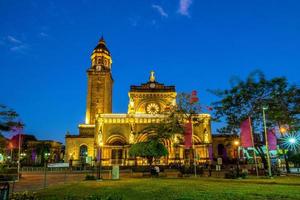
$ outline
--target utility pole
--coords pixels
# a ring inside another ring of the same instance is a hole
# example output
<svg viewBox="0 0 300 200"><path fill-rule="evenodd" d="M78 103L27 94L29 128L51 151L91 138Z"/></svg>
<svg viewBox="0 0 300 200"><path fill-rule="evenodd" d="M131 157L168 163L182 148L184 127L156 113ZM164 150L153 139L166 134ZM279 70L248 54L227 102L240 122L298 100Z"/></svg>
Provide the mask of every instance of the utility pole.
<svg viewBox="0 0 300 200"><path fill-rule="evenodd" d="M21 146L21 139L22 141L21 136L21 134L23 126L22 125L20 121L17 126L17 131L19 135L18 136L18 159L17 163L18 162L17 174L18 178L17 176L17 181L19 181L20 177L20 162Z"/></svg>
<svg viewBox="0 0 300 200"><path fill-rule="evenodd" d="M269 147L268 142L267 132L266 121L265 110L267 110L267 107L263 107L263 114L264 130L265 135L266 151L267 157L268 169L268 173L269 177L272 177L271 166L269 151Z"/></svg>

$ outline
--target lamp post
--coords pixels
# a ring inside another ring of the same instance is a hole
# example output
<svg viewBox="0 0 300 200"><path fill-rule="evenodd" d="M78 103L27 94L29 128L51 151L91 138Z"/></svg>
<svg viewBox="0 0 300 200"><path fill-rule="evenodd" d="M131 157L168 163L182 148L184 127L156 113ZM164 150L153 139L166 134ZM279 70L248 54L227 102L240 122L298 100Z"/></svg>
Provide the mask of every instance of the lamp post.
<svg viewBox="0 0 300 200"><path fill-rule="evenodd" d="M10 141L9 145L10 151L10 160L12 163L13 157L13 145Z"/></svg>
<svg viewBox="0 0 300 200"><path fill-rule="evenodd" d="M280 145L282 148L282 152L284 157L285 163L286 172L289 173L290 173L289 163L287 162L289 162L287 156L287 155L283 146L281 145ZM283 136L284 138L284 136L287 132L287 130L284 126L280 126L279 130L282 138Z"/></svg>
<svg viewBox="0 0 300 200"><path fill-rule="evenodd" d="M46 188L46 182L47 168L48 159L50 155L50 153L46 152L44 155L45 160L44 165L44 188Z"/></svg>
<svg viewBox="0 0 300 200"><path fill-rule="evenodd" d="M19 135L17 136L19 136L18 139L18 164L17 173L18 177L17 181L19 181L20 177L20 161L21 145L21 134L23 127L22 123L20 122L18 122L16 129L17 127L17 131Z"/></svg>
<svg viewBox="0 0 300 200"><path fill-rule="evenodd" d="M240 156L240 147L239 149L240 145L240 141L239 140L235 140L234 143L235 147L236 145L237 151L237 164L236 162L237 166L237 176L239 176L239 172L240 168L239 164Z"/></svg>
<svg viewBox="0 0 300 200"><path fill-rule="evenodd" d="M269 109L265 106L261 109L263 110L263 115L264 131L265 136L266 150L267 159L268 169L268 174L270 178L272 175L271 169L271 165L269 151L268 139L267 134L266 120L265 111L265 110Z"/></svg>
<svg viewBox="0 0 300 200"><path fill-rule="evenodd" d="M98 163L98 167L97 178L98 180L102 180L101 175L102 160L102 152L103 142L100 142L98 148L98 160L99 158Z"/></svg>

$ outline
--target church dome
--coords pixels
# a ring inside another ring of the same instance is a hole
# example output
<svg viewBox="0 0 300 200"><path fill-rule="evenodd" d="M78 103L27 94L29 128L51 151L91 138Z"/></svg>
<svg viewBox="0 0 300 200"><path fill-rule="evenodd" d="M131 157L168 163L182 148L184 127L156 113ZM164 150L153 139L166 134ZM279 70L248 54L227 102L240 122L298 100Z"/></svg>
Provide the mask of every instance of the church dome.
<svg viewBox="0 0 300 200"><path fill-rule="evenodd" d="M94 49L93 53L104 53L108 55L109 56L110 56L110 52L106 45L105 41L102 35L101 39L100 39L98 44Z"/></svg>

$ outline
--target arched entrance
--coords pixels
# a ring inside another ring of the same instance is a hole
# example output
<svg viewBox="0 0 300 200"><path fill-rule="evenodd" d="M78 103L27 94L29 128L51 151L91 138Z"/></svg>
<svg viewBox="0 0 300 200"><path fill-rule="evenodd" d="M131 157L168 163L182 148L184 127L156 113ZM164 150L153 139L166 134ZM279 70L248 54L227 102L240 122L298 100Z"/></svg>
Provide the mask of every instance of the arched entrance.
<svg viewBox="0 0 300 200"><path fill-rule="evenodd" d="M116 164L121 165L125 164L125 160L127 156L126 153L126 152L124 147L126 143L126 138L121 135L112 135L112 136L108 138L107 143L110 147L110 157L111 159L110 163L112 164Z"/></svg>

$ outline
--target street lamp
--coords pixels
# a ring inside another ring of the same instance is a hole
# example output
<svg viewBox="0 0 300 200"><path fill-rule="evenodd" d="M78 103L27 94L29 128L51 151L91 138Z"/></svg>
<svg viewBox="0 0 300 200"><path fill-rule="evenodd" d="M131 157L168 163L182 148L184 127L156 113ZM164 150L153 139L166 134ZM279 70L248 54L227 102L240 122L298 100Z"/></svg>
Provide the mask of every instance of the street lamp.
<svg viewBox="0 0 300 200"><path fill-rule="evenodd" d="M45 161L44 166L44 188L46 188L47 181L46 178L47 174L46 176L47 171L47 167L48 159L50 155L51 154L47 152L45 153L44 154Z"/></svg>
<svg viewBox="0 0 300 200"><path fill-rule="evenodd" d="M300 141L300 136L299 136L296 134L287 134L283 139L283 146L290 150L295 151L297 151L295 150L299 147Z"/></svg>
<svg viewBox="0 0 300 200"><path fill-rule="evenodd" d="M99 157L98 163L98 167L97 178L98 180L102 180L101 175L102 160L102 152L103 142L100 142L98 148L98 159Z"/></svg>
<svg viewBox="0 0 300 200"><path fill-rule="evenodd" d="M9 144L10 153L10 157L12 163L13 155L13 145L11 141Z"/></svg>
<svg viewBox="0 0 300 200"><path fill-rule="evenodd" d="M240 153L240 147L239 149L240 145L240 141L238 140L236 140L232 143L236 146L237 150L237 176L239 176L239 172L240 166L239 167Z"/></svg>
<svg viewBox="0 0 300 200"><path fill-rule="evenodd" d="M294 145L296 143L296 139L294 138L289 138L289 140L288 140L291 145Z"/></svg>
<svg viewBox="0 0 300 200"><path fill-rule="evenodd" d="M268 166L268 172L270 178L272 176L271 169L271 165L269 151L268 139L267 134L266 120L265 111L265 110L269 109L265 106L261 109L263 110L263 114L264 130L265 135L266 149L267 160Z"/></svg>

